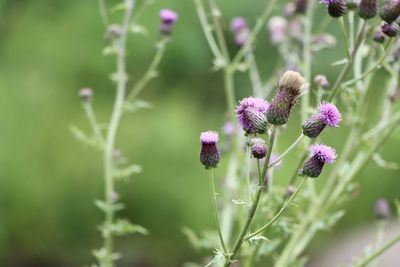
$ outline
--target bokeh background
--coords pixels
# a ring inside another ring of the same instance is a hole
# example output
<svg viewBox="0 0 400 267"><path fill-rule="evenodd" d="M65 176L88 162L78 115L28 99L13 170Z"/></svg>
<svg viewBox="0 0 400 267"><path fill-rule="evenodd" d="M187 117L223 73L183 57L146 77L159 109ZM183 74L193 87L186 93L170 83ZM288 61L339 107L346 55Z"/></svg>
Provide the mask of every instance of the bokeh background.
<svg viewBox="0 0 400 267"><path fill-rule="evenodd" d="M100 246L101 240L96 227L102 220L102 215L92 202L103 196L101 155L77 142L68 128L72 125L90 131L76 93L82 87L92 87L95 91L94 107L101 123L108 120L114 96L114 88L108 76L114 69L114 58L102 56L104 45L104 31L95 0L42 1L0 0L0 238L0 266L45 267L83 266L94 261L90 251ZM184 262L199 260L203 255L193 250L181 230L187 225L197 231L213 228L206 173L198 162L198 132L209 129L220 129L225 121L225 104L220 74L212 70L212 58L198 22L193 2L180 0L160 0L148 10L141 22L148 30L148 35L130 35L128 66L131 81L135 81L143 74L154 52L154 45L158 38L159 8L170 8L177 11L180 17L160 68L160 76L150 83L140 98L153 102L153 108L124 116L116 143L125 156L143 167L143 172L118 185L122 200L128 206L120 214L149 229L150 235L144 236L136 235L120 238L117 245L124 255L119 266L181 266ZM312 247L311 255L317 253L338 233L350 233L361 226L373 224L372 206L376 198L384 196L391 200L399 197L400 175L399 170L385 170L372 163L360 174L361 192L346 208L350 211L331 232L321 234ZM245 16L252 25L266 1L242 1L220 0L226 21L237 15ZM258 40L256 57L265 80L271 74L278 57L277 49L270 45L266 30ZM333 80L339 70L329 64L342 56L340 44L334 49L323 52L315 63L320 71ZM391 138L382 151L384 157L400 164L398 132L397 137ZM250 95L250 85L247 74L238 74L236 92L239 97ZM278 144L283 150L299 132L294 126ZM340 130L329 136L331 143L339 145L346 132ZM331 25L329 32L337 34L336 25ZM284 181L286 172L282 170L279 174ZM319 8L319 19L323 14L323 9ZM231 53L236 47L230 45Z"/></svg>

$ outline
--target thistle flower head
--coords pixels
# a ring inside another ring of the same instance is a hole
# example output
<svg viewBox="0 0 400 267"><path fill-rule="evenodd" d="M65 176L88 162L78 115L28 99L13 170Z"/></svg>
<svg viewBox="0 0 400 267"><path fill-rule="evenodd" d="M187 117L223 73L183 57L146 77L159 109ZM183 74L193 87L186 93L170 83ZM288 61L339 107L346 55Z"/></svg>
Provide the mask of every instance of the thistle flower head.
<svg viewBox="0 0 400 267"><path fill-rule="evenodd" d="M323 120L325 124L331 127L338 127L341 120L341 115L339 111L335 105L331 103L325 102L324 102L319 105L319 113Z"/></svg>
<svg viewBox="0 0 400 267"><path fill-rule="evenodd" d="M294 5L295 3L295 12L299 14L305 14L307 9L308 0L295 0Z"/></svg>
<svg viewBox="0 0 400 267"><path fill-rule="evenodd" d="M314 76L314 82L323 89L327 90L328 88L329 90L330 85L328 80L326 76L321 74Z"/></svg>
<svg viewBox="0 0 400 267"><path fill-rule="evenodd" d="M202 144L216 144L218 142L219 138L219 136L217 132L211 131L205 131L207 132L202 132L200 136L200 140Z"/></svg>
<svg viewBox="0 0 400 267"><path fill-rule="evenodd" d="M206 169L218 167L217 166L220 160L220 154L218 150L216 145L218 141L218 133L213 131L209 131L205 132L202 132L200 136L201 147L200 158L201 163L205 166Z"/></svg>
<svg viewBox="0 0 400 267"><path fill-rule="evenodd" d="M86 102L90 102L92 100L93 94L93 90L90 88L84 88L80 89L79 93L79 97L80 97L82 101Z"/></svg>
<svg viewBox="0 0 400 267"><path fill-rule="evenodd" d="M400 31L400 26L395 22L391 23L384 23L381 27L381 31L387 36L392 38L397 36Z"/></svg>
<svg viewBox="0 0 400 267"><path fill-rule="evenodd" d="M276 125L281 125L286 124L289 118L291 110L294 105L301 94L305 83L304 79L298 72L289 70L288 69L281 77L278 83L278 86L276 94L271 103L267 111L267 119L269 123Z"/></svg>
<svg viewBox="0 0 400 267"><path fill-rule="evenodd" d="M383 198L380 198L376 200L374 208L374 211L376 218L381 219L388 219L386 218L390 217L390 208L387 199Z"/></svg>
<svg viewBox="0 0 400 267"><path fill-rule="evenodd" d="M242 30L248 28L246 20L242 17L236 17L232 19L230 25L230 29L233 33L237 33Z"/></svg>
<svg viewBox="0 0 400 267"><path fill-rule="evenodd" d="M310 150L312 157L315 157L320 161L324 163L333 164L335 160L337 157L336 150L331 147L321 144L315 144L310 147Z"/></svg>
<svg viewBox="0 0 400 267"><path fill-rule="evenodd" d="M378 43L383 43L385 39L385 35L383 33L381 29L379 29L375 31L373 38L374 41Z"/></svg>
<svg viewBox="0 0 400 267"><path fill-rule="evenodd" d="M361 0L360 4L358 6L358 12L359 16L363 19L370 19L376 16L377 12L377 0Z"/></svg>
<svg viewBox="0 0 400 267"><path fill-rule="evenodd" d="M266 123L265 113L270 105L264 99L251 97L248 97L241 100L235 111L237 117L242 128L248 133L265 133L267 121Z"/></svg>
<svg viewBox="0 0 400 267"><path fill-rule="evenodd" d="M327 7L329 15L335 18L338 18L342 16L346 13L346 8L347 8L345 0L321 0L320 3L327 5Z"/></svg>
<svg viewBox="0 0 400 267"><path fill-rule="evenodd" d="M172 31L172 27L178 19L178 15L173 11L168 9L162 9L159 14L161 22L160 25L160 32L162 36L166 36L170 35Z"/></svg>
<svg viewBox="0 0 400 267"><path fill-rule="evenodd" d="M379 14L382 20L383 20L389 24L395 21L400 15L400 1L398 0L389 0L384 3L380 10L380 14Z"/></svg>
<svg viewBox="0 0 400 267"><path fill-rule="evenodd" d="M315 144L310 147L311 157L304 162L302 169L299 170L299 175L314 178L318 177L321 173L325 163L332 164L335 160L337 156L335 150L331 147L320 144Z"/></svg>
<svg viewBox="0 0 400 267"><path fill-rule="evenodd" d="M254 158L261 159L265 157L266 156L267 148L264 140L260 138L253 138L250 142L251 148L251 152Z"/></svg>

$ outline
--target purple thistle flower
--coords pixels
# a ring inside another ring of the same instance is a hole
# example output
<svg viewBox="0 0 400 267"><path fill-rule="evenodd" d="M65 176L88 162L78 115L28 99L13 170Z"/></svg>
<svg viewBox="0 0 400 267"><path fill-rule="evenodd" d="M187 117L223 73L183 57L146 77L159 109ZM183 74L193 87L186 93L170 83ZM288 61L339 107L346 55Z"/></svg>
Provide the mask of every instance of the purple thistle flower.
<svg viewBox="0 0 400 267"><path fill-rule="evenodd" d="M300 176L307 176L312 178L316 178L321 174L323 167L325 163L332 164L335 160L337 156L335 150L328 146L321 144L315 144L310 147L311 157L304 162L303 168L299 170Z"/></svg>
<svg viewBox="0 0 400 267"><path fill-rule="evenodd" d="M159 14L161 22L160 27L160 32L162 36L166 36L171 34L173 24L178 20L178 16L174 11L167 9L162 9Z"/></svg>
<svg viewBox="0 0 400 267"><path fill-rule="evenodd" d="M378 198L375 203L374 210L375 216L379 219L388 219L386 218L390 217L390 208L387 199L383 198Z"/></svg>
<svg viewBox="0 0 400 267"><path fill-rule="evenodd" d="M237 33L242 30L248 28L246 20L242 17L236 17L232 19L230 24L230 28L233 33Z"/></svg>
<svg viewBox="0 0 400 267"><path fill-rule="evenodd" d="M276 125L281 125L286 124L289 118L291 110L297 101L301 94L304 86L305 82L304 78L298 72L289 70L284 73L281 77L278 83L278 88L276 94L268 108L267 113L267 119L269 123Z"/></svg>
<svg viewBox="0 0 400 267"><path fill-rule="evenodd" d="M254 158L261 159L265 157L266 156L267 148L264 140L260 138L255 138L251 140L250 139L251 151L251 152Z"/></svg>
<svg viewBox="0 0 400 267"><path fill-rule="evenodd" d="M326 76L321 74L317 75L316 75L314 79L314 82L323 89L327 90L328 88L329 90L330 85L328 80Z"/></svg>
<svg viewBox="0 0 400 267"><path fill-rule="evenodd" d="M287 32L288 25L287 21L284 17L278 16L273 16L275 17L271 17L269 21L267 26L269 31L270 39L271 43L274 44L280 44L284 42L287 38L288 33Z"/></svg>
<svg viewBox="0 0 400 267"><path fill-rule="evenodd" d="M220 155L216 145L219 139L218 133L213 131L208 131L206 132L202 132L200 136L201 147L200 158L201 163L205 166L206 169L213 168L215 168L218 164L220 160Z"/></svg>
<svg viewBox="0 0 400 267"><path fill-rule="evenodd" d="M381 29L378 29L374 34L373 39L375 42L383 44L381 43L383 43L385 39L385 35L383 33Z"/></svg>
<svg viewBox="0 0 400 267"><path fill-rule="evenodd" d="M391 23L384 23L381 27L381 31L387 36L392 38L397 36L400 31L400 26L395 22Z"/></svg>
<svg viewBox="0 0 400 267"><path fill-rule="evenodd" d="M80 89L79 93L79 97L80 97L82 101L86 102L90 102L92 100L93 94L93 90L90 88L84 88Z"/></svg>
<svg viewBox="0 0 400 267"><path fill-rule="evenodd" d="M265 114L269 106L268 102L261 98L248 97L241 100L235 111L237 117L241 126L245 132L249 134L252 133L261 133L259 134L265 133L267 123L266 119Z"/></svg>
<svg viewBox="0 0 400 267"><path fill-rule="evenodd" d="M331 127L338 127L341 120L341 115L337 108L334 104L327 102L322 102L319 106L319 113L325 123L326 124Z"/></svg>
<svg viewBox="0 0 400 267"><path fill-rule="evenodd" d="M295 0L295 12L299 14L305 14L307 9L308 1L309 0Z"/></svg>
<svg viewBox="0 0 400 267"><path fill-rule="evenodd" d="M326 126L334 127L338 127L341 120L341 116L340 113L334 104L326 102L324 102L319 105L319 113L312 116L304 122L302 126L303 134L311 138L315 138L323 131Z"/></svg>
<svg viewBox="0 0 400 267"><path fill-rule="evenodd" d="M377 13L377 0L361 0L360 4L358 6L358 13L361 18L366 20L375 17Z"/></svg>

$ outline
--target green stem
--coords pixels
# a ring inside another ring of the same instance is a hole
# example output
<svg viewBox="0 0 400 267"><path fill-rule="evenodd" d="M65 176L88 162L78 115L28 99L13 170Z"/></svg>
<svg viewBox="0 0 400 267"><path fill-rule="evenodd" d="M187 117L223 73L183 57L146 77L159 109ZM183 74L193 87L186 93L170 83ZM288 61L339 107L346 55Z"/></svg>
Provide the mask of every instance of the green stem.
<svg viewBox="0 0 400 267"><path fill-rule="evenodd" d="M128 30L134 5L134 1L130 0L126 0L126 9L123 24L123 33L118 41L117 68L117 89L116 96L107 134L104 151L104 162L105 184L105 198L108 209L106 209L105 213L106 218L105 225L108 229L111 229L114 219L114 210L111 208L112 204L112 192L114 192L114 181L113 174L114 170L113 161L113 154L117 132L122 113L127 81L126 74L126 47ZM106 252L104 259L104 264L101 266L108 267L113 267L113 235L112 231L108 231L104 238L104 248Z"/></svg>
<svg viewBox="0 0 400 267"><path fill-rule="evenodd" d="M217 39L220 49L225 59L227 64L229 64L230 60L230 59L225 39L222 29L221 20L221 13L216 4L214 0L209 0L209 4L214 23Z"/></svg>
<svg viewBox="0 0 400 267"><path fill-rule="evenodd" d="M305 181L309 178L303 178L301 181L301 182L294 193L292 194L288 200L286 200L284 204L275 216L267 223L259 229L252 233L246 236L245 239L246 240L250 239L260 234L270 227L273 223L277 221L283 213L292 202L297 194L300 192L303 187L305 183Z"/></svg>
<svg viewBox="0 0 400 267"><path fill-rule="evenodd" d="M105 1L106 0L98 0L99 9L101 18L104 25L106 28L109 24L109 22L107 8Z"/></svg>
<svg viewBox="0 0 400 267"><path fill-rule="evenodd" d="M256 97L264 97L263 95L262 84L259 71L257 65L254 55L252 51L249 51L246 55L246 59L248 60L250 65L249 68L249 74L253 89L253 95Z"/></svg>
<svg viewBox="0 0 400 267"><path fill-rule="evenodd" d="M279 156L276 160L269 164L269 167L271 167L275 166L293 150L303 139L306 136L302 133L290 146L290 147Z"/></svg>
<svg viewBox="0 0 400 267"><path fill-rule="evenodd" d="M259 183L253 202L249 210L247 219L230 253L230 257L225 260L224 267L229 267L232 262L235 258L238 251L241 247L244 241L244 238L247 233L252 222L258 206L260 200L264 185L264 178L266 173L268 169L268 165L273 147L276 131L276 126L273 126L269 138L267 155L266 155L264 167L260 174L259 171L259 181L262 183Z"/></svg>
<svg viewBox="0 0 400 267"><path fill-rule="evenodd" d="M94 112L91 103L85 102L84 102L83 105L85 112L92 129L94 135L101 148L104 148L104 144L105 142L104 138L102 134L98 123Z"/></svg>
<svg viewBox="0 0 400 267"><path fill-rule="evenodd" d="M349 40L346 32L346 28L344 22L343 17L341 17L338 19L340 27L344 42L345 47L345 51L348 59L352 58L351 57L350 51L349 48Z"/></svg>
<svg viewBox="0 0 400 267"><path fill-rule="evenodd" d="M227 254L227 250L226 247L222 234L221 229L218 212L217 199L217 194L215 190L214 180L213 173L213 169L209 169L209 179L212 196L212 200L214 215L215 220L217 228L221 246L225 255Z"/></svg>
<svg viewBox="0 0 400 267"><path fill-rule="evenodd" d="M382 247L367 257L357 264L356 263L355 267L364 267L368 265L371 262L389 249L400 241L400 235L397 236L388 242Z"/></svg>
<svg viewBox="0 0 400 267"><path fill-rule="evenodd" d="M143 76L136 84L130 92L127 97L127 101L132 102L136 97L139 94L149 81L157 75L157 69L160 63L165 51L166 44L168 40L164 38L163 38L156 46L157 51L149 67Z"/></svg>

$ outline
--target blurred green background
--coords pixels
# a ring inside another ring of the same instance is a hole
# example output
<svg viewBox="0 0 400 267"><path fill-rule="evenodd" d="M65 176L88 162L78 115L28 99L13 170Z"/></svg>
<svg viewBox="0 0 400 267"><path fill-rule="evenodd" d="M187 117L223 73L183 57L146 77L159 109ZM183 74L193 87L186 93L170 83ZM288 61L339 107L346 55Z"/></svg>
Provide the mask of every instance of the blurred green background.
<svg viewBox="0 0 400 267"><path fill-rule="evenodd" d="M102 221L102 215L92 202L103 195L101 155L77 142L69 130L71 124L90 131L76 93L83 87L90 87L95 89L94 107L101 123L108 120L114 96L114 88L108 77L114 69L114 58L102 56L104 30L95 0L42 1L0 0L0 9L0 266L81 266L94 262L89 250L100 247L101 239L96 227ZM177 11L180 17L160 68L160 76L147 87L141 98L153 102L153 108L124 116L118 137L117 146L122 149L124 156L143 166L143 172L128 181L119 183L118 189L127 208L120 213L135 223L143 225L151 232L148 236L137 235L120 238L117 245L124 255L119 266L180 266L183 262L199 260L202 255L191 249L186 238L182 233L182 227L187 226L199 231L214 228L210 208L208 183L205 171L198 162L199 145L198 140L199 132L208 129L220 129L225 120L225 104L220 74L212 71L211 56L196 16L193 2L180 0L160 0L148 10L141 22L150 32L145 36L134 35L130 38L128 66L131 81L135 81L142 75L154 52L154 45L158 38L159 8L170 8ZM360 176L362 187L360 195L348 205L351 209L335 230L340 231L373 221L372 204L377 197L385 196L392 199L399 196L400 176L399 171L384 170L371 163ZM252 25L266 1L252 1L251 5L243 1L220 0L226 21L234 16L243 14ZM257 59L264 77L270 75L277 59L276 50L268 44L267 32L263 32L257 44ZM339 70L328 63L341 57L340 45L336 49L323 53L316 63L319 71L333 78ZM400 163L398 139L392 138L385 146L383 155ZM247 74L238 74L236 93L240 97L251 94ZM298 133L297 127L292 127L279 144L282 151ZM341 129L328 137L332 144L340 144L347 131ZM279 174L283 177L292 170L282 170ZM331 27L333 34L338 31ZM232 54L236 49L231 45Z"/></svg>

